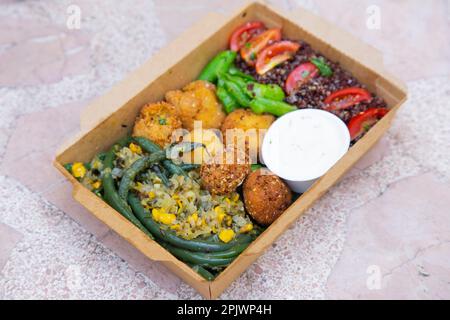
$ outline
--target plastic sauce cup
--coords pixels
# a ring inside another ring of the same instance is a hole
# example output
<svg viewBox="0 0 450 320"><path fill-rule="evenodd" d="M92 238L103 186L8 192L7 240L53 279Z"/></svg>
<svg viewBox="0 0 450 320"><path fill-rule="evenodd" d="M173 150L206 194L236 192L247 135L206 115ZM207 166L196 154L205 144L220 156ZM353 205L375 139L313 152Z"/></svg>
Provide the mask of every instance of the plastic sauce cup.
<svg viewBox="0 0 450 320"><path fill-rule="evenodd" d="M285 181L294 192L303 193L319 178L325 174L348 150L350 145L350 135L347 127L343 121L333 114L326 111L315 109L304 109L291 112L277 119L269 128L264 138L262 146L262 158L268 169Z"/></svg>

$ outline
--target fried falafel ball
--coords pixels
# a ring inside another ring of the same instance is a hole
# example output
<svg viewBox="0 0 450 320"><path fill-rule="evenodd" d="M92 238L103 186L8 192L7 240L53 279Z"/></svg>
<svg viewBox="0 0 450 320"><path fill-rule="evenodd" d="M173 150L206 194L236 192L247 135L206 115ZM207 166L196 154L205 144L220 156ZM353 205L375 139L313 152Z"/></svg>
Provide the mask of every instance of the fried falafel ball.
<svg viewBox="0 0 450 320"><path fill-rule="evenodd" d="M225 117L225 114L221 105L216 96L215 92L216 88L213 84L206 81L198 80L187 85L181 90L175 90L167 92L165 96L166 100L177 108L177 111L183 124L183 127L190 131L194 129L194 121L202 121L202 129L219 129Z"/></svg>
<svg viewBox="0 0 450 320"><path fill-rule="evenodd" d="M133 136L145 137L162 147L171 142L171 139L173 131L182 127L182 123L177 114L176 108L172 105L166 102L159 102L155 103L151 103L144 106L141 110L135 122L133 130Z"/></svg>
<svg viewBox="0 0 450 320"><path fill-rule="evenodd" d="M252 163L256 163L265 130L269 128L275 120L275 116L267 114L258 115L247 109L238 109L228 114L223 123L221 129L225 145L232 142L240 148L242 148L245 144L245 150L252 160ZM238 129L234 131L231 129ZM230 139L233 141L226 141Z"/></svg>
<svg viewBox="0 0 450 320"><path fill-rule="evenodd" d="M226 149L223 153L216 157L211 162L202 164L200 170L200 175L203 187L215 195L226 195L236 190L243 182L250 171L250 165L245 160L245 156L246 155L234 148L232 149Z"/></svg>
<svg viewBox="0 0 450 320"><path fill-rule="evenodd" d="M278 177L266 169L259 169L249 174L244 183L243 188L244 202L246 210L253 218L257 222L262 225L269 225L273 222L288 208L292 201L292 195L291 191L285 183Z"/></svg>

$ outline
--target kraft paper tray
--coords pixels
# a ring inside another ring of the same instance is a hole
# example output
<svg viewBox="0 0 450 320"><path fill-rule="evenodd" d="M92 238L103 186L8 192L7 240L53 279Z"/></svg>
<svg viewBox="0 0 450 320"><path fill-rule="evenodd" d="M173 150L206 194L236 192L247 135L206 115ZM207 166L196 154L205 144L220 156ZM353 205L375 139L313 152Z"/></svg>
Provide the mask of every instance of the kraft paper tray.
<svg viewBox="0 0 450 320"><path fill-rule="evenodd" d="M405 86L385 70L381 55L377 50L346 33L320 18L304 10L294 13L286 14L257 1L249 4L227 17L214 13L207 16L158 53L124 80L86 108L81 117L81 132L57 154L54 165L73 185L73 197L99 219L120 235L150 259L161 262L206 298L215 299L252 263L302 214L350 169L381 137L388 129L399 107L405 102L407 95ZM293 204L229 266L212 282L206 281L188 266L173 256L158 244L149 238L101 199L84 187L64 169L63 164L76 161L87 162L97 153L109 149L114 142L129 133L140 108L146 103L162 100L166 91L180 88L196 78L208 61L220 51L227 48L229 36L235 28L245 22L259 19L270 27L282 27L282 32L287 38L303 40L311 44L313 48L332 60L337 61L370 89L386 101L391 111L348 151L346 155Z"/></svg>

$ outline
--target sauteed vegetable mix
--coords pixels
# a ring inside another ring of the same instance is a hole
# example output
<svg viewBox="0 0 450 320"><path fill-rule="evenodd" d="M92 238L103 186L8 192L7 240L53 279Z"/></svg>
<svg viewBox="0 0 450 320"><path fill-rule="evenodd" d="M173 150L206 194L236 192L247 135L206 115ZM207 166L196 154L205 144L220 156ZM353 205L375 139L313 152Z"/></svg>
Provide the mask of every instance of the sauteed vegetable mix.
<svg viewBox="0 0 450 320"><path fill-rule="evenodd" d="M244 250L269 225L290 205L294 196L285 183L250 156L251 145L259 147L262 141L260 134L252 142L246 135L244 151L233 145L242 137L238 135L230 139L226 133L231 129L255 129L257 133L270 127L276 118L300 108L318 108L334 113L347 123L352 140L356 142L380 119L388 112L384 101L370 93L353 77L338 65L316 52L306 43L282 38L282 29L269 29L261 21L253 21L238 27L230 37L230 49L220 53L209 62L196 80L181 89L167 92L164 101L144 105L136 120L131 136L123 138L104 153L97 154L89 163L67 163L65 168L87 188L100 197L148 236L189 266L206 280L211 281ZM201 121L202 129L196 129L196 121ZM182 129L182 135L174 134Z"/></svg>

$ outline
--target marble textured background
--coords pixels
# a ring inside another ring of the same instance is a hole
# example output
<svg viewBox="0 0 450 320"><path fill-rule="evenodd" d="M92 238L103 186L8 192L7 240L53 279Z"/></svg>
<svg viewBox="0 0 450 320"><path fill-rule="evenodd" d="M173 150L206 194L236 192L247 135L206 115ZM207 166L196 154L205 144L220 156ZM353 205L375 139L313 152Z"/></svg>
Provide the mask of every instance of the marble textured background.
<svg viewBox="0 0 450 320"><path fill-rule="evenodd" d="M240 5L241 1L196 0L190 1L137 0L130 2L116 0L34 1L0 0L0 299L36 298L43 299L155 299L200 298L196 292L161 266L146 259L118 236L95 219L71 198L71 187L50 165L58 146L79 129L79 114L89 101L103 93L204 14L213 11L225 13ZM299 10L304 7L328 19L383 51L386 66L409 85L410 98L386 136L349 174L300 219L221 296L225 299L294 298L316 299L333 298L341 299L418 298L431 299L450 298L450 132L450 1L389 0L352 0L329 1L321 0L272 0L268 2L286 10ZM71 4L78 4L82 11L81 30L70 30L66 27L67 7ZM381 30L370 30L366 27L367 7L376 4L381 10ZM373 290L373 276L379 273L380 287Z"/></svg>

